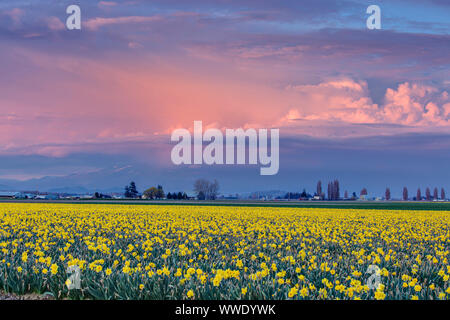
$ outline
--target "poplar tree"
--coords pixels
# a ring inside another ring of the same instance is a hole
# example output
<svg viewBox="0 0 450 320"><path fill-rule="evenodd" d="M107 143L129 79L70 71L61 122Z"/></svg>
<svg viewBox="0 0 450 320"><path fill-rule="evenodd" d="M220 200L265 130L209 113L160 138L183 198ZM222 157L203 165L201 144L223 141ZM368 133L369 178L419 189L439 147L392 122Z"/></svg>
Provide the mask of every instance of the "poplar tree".
<svg viewBox="0 0 450 320"><path fill-rule="evenodd" d="M431 201L431 192L429 187L427 187L426 190L426 199L427 201Z"/></svg>
<svg viewBox="0 0 450 320"><path fill-rule="evenodd" d="M385 194L385 198L386 200L390 200L391 199L391 195L390 188L386 188Z"/></svg>
<svg viewBox="0 0 450 320"><path fill-rule="evenodd" d="M317 196L321 197L322 195L322 183L320 179L317 183L316 192Z"/></svg>
<svg viewBox="0 0 450 320"><path fill-rule="evenodd" d="M436 200L438 199L438 189L439 188L435 187L433 193L433 199Z"/></svg>
<svg viewBox="0 0 450 320"><path fill-rule="evenodd" d="M407 187L404 187L403 190L403 200L406 201L408 200L408 191Z"/></svg>

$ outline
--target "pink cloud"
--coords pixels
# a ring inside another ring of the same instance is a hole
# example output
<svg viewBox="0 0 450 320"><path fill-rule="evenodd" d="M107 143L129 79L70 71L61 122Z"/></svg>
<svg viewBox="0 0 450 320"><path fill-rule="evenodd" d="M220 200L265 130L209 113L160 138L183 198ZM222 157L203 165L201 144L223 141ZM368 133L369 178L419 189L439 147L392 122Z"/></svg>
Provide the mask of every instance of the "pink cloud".
<svg viewBox="0 0 450 320"><path fill-rule="evenodd" d="M285 124L297 120L315 120L338 121L349 123L367 123L380 124L384 123L419 127L448 126L449 122L449 115L448 104L450 100L446 91L441 92L436 88L429 86L405 82L399 85L397 89L387 88L385 96L385 102L381 105L374 104L370 97L367 85L363 80L359 82L347 79L325 82L315 85L289 86L288 90L298 91L304 104L313 104L318 111L302 113L300 109L292 109L281 119L280 124Z"/></svg>
<svg viewBox="0 0 450 320"><path fill-rule="evenodd" d="M97 17L89 20L84 23L87 29L96 30L102 27L111 25L134 24L139 24L148 23L161 20L162 18L159 16L127 16L125 17L107 18Z"/></svg>
<svg viewBox="0 0 450 320"><path fill-rule="evenodd" d="M445 114L445 109L444 104L450 101L448 95L445 91L440 95L435 94L439 91L434 87L416 84L403 83L398 86L397 90L393 89L387 89L385 99L385 104L383 108L383 117L385 121L408 125L449 125L448 115ZM429 101L433 99L435 101Z"/></svg>
<svg viewBox="0 0 450 320"><path fill-rule="evenodd" d="M21 25L21 19L25 13L25 11L19 8L13 8L15 9L4 11L3 13L8 16L10 17L13 22L13 27L17 27Z"/></svg>
<svg viewBox="0 0 450 320"><path fill-rule="evenodd" d="M302 104L302 108L292 109L289 112L282 120L289 120L293 114L298 114L300 119L307 120L336 120L355 123L368 123L375 122L378 106L371 101L368 90L367 83L363 81L358 82L350 79L342 78L344 79L331 80L320 83L316 85L306 85L288 86L285 90L295 92ZM309 108L304 107L306 104Z"/></svg>
<svg viewBox="0 0 450 320"><path fill-rule="evenodd" d="M311 84L281 86L263 70L240 65L205 64L204 60L181 60L168 56L164 58L147 55L143 58L136 55L119 59L108 57L102 60L15 49L13 54L21 59L20 68L33 68L34 72L20 77L21 87L6 83L1 89L0 110L8 111L0 119L0 139L2 150L41 145L80 145L76 149L51 146L32 149L41 154L61 156L70 151L82 149L84 144L100 142L147 141L170 134L175 128L191 128L194 120L202 120L205 128L213 126L220 129L245 127L268 128L279 127L283 134L302 134L320 136L360 135L386 133L385 129L354 127L347 129L350 124L393 124L411 126L419 130L447 130L450 110L450 101L448 93L433 87L412 83L402 83L397 87L386 91L385 101L380 105L373 102L366 81L347 78L334 78ZM395 127L390 133L401 132L408 129Z"/></svg>
<svg viewBox="0 0 450 320"><path fill-rule="evenodd" d="M55 17L50 17L46 19L48 28L51 30L56 31L64 30L65 29L65 25L64 24L59 18Z"/></svg>

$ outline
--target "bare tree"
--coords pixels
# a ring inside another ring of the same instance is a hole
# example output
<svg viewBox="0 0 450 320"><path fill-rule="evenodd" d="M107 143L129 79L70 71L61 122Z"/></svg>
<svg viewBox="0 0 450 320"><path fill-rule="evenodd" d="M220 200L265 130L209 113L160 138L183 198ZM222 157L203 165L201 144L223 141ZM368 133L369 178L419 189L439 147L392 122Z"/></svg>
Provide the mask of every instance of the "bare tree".
<svg viewBox="0 0 450 320"><path fill-rule="evenodd" d="M407 187L404 187L403 190L403 200L406 201L408 200L408 191Z"/></svg>
<svg viewBox="0 0 450 320"><path fill-rule="evenodd" d="M217 180L215 178L214 182L210 183L209 182L208 194L208 198L211 200L215 200L217 197L219 188L219 184Z"/></svg>
<svg viewBox="0 0 450 320"><path fill-rule="evenodd" d="M441 188L441 199L444 200L446 199L446 196L444 188Z"/></svg>
<svg viewBox="0 0 450 320"><path fill-rule="evenodd" d="M438 199L438 189L439 188L435 187L433 193L433 199L436 200Z"/></svg>
<svg viewBox="0 0 450 320"><path fill-rule="evenodd" d="M363 195L368 195L367 189L365 188L363 188L360 193L361 197Z"/></svg>
<svg viewBox="0 0 450 320"><path fill-rule="evenodd" d="M206 199L207 194L209 185L209 181L208 181L204 179L197 179L194 184L194 190L197 194L197 198L198 196L199 200L203 200Z"/></svg>
<svg viewBox="0 0 450 320"><path fill-rule="evenodd" d="M421 192L420 188L418 188L416 196L416 200L419 201L422 199Z"/></svg>
<svg viewBox="0 0 450 320"><path fill-rule="evenodd" d="M349 191L345 190L344 195L344 199L348 199L348 192Z"/></svg>
<svg viewBox="0 0 450 320"><path fill-rule="evenodd" d="M217 180L214 180L214 182L211 182L205 179L199 179L195 181L194 186L194 190L197 194L197 197L201 200L215 200L217 197L219 188L219 184Z"/></svg>

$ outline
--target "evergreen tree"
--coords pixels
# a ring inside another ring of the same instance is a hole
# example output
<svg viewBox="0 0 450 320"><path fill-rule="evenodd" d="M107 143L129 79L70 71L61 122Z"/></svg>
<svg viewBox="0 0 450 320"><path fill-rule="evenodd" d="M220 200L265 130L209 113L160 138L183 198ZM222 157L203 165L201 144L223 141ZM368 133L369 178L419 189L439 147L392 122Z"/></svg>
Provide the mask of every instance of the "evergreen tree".
<svg viewBox="0 0 450 320"><path fill-rule="evenodd" d="M129 192L132 198L136 198L138 194L138 193L135 182L133 181L131 182L130 183L129 188Z"/></svg>
<svg viewBox="0 0 450 320"><path fill-rule="evenodd" d="M132 196L130 192L130 189L128 185L126 187L125 185L125 190L124 194L125 198L131 198Z"/></svg>

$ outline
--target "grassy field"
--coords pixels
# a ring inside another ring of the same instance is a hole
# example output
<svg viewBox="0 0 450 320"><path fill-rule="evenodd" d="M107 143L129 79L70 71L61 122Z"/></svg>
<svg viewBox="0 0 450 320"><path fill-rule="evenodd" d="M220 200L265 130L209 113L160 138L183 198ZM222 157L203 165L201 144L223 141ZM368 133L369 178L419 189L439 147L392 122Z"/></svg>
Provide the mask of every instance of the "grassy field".
<svg viewBox="0 0 450 320"><path fill-rule="evenodd" d="M78 204L100 204L137 205L162 205L166 206L171 205L180 206L178 205L189 206L220 206L243 207L271 207L275 208L280 207L304 208L355 209L388 210L416 210L439 211L450 211L450 202L402 201L309 201L264 201L242 200L223 200L209 201L187 200L118 200L78 200L74 201L62 200L18 200L0 199L0 203L55 203Z"/></svg>

